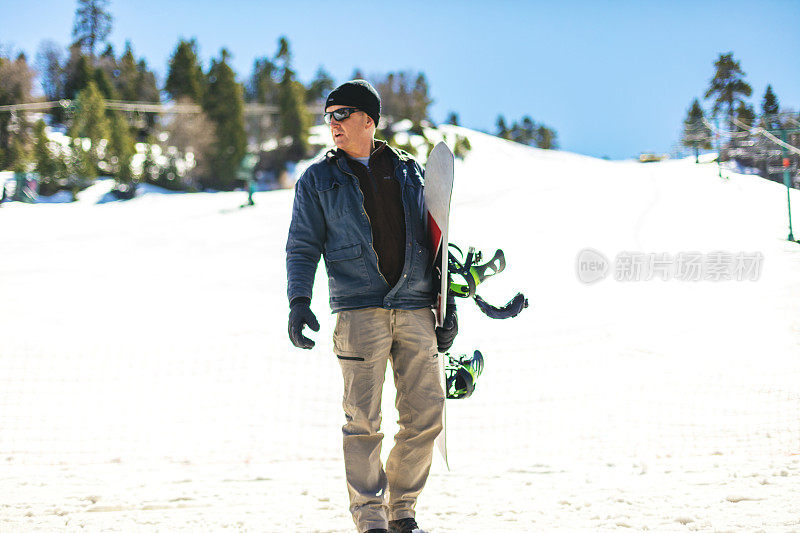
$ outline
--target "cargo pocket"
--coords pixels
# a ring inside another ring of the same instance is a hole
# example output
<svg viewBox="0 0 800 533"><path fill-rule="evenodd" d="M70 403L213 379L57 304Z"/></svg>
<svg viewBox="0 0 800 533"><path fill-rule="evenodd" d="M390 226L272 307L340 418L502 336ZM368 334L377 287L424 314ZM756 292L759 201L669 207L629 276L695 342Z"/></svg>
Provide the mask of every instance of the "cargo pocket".
<svg viewBox="0 0 800 533"><path fill-rule="evenodd" d="M351 328L352 312L348 311L340 311L337 315L336 323L333 335L333 350L338 359L346 361L365 361L365 354L363 350L359 350L353 345Z"/></svg>
<svg viewBox="0 0 800 533"><path fill-rule="evenodd" d="M333 250L329 250L324 254L328 271L330 295L335 298L368 292L370 288L370 280L361 244L357 243Z"/></svg>
<svg viewBox="0 0 800 533"><path fill-rule="evenodd" d="M445 399L444 390L441 381L440 366L440 358L444 356L439 354L435 346L419 356L425 358L423 363L424 367L419 380L415 383L407 385L408 402L411 410L413 424L425 427L441 422L441 417Z"/></svg>

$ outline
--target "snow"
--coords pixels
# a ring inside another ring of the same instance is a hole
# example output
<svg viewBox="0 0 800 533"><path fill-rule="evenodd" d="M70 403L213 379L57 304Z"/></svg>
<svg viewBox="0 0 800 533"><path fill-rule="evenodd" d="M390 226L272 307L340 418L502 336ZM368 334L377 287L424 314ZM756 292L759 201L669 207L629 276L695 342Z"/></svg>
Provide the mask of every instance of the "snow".
<svg viewBox="0 0 800 533"><path fill-rule="evenodd" d="M486 301L502 305L520 289L532 305L511 321L491 321L470 302L459 302L460 332L454 351L482 350L487 364L471 399L448 402L449 473L438 456L417 508L419 525L429 532L590 530L711 531L800 531L800 245L787 242L786 188L753 175L740 175L686 159L644 164L529 148L455 126L441 128L445 136L467 135L473 151L456 165L451 241L491 252L502 247L508 262L507 270L479 287ZM0 487L0 531L145 530L354 531L348 510L341 451L341 376L330 346L334 317L328 312L325 270L319 269L312 306L322 325L312 352L293 349L286 334L284 245L292 206L292 190L256 194L256 207L241 208L246 193L140 194L133 200L98 204L110 182L101 179L73 204L3 204L0 215L0 453L4 466ZM576 257L590 247L612 259L620 252L761 252L764 266L757 281L616 281L613 276L588 286L577 279ZM385 457L396 429L392 387L387 383L384 396Z"/></svg>
<svg viewBox="0 0 800 533"><path fill-rule="evenodd" d="M41 203L67 203L72 202L72 193L68 191L64 190L60 190L55 193L49 196L37 196L36 202Z"/></svg>
<svg viewBox="0 0 800 533"><path fill-rule="evenodd" d="M110 193L115 184L114 178L106 177L100 177L90 186L77 194L77 201L84 204L93 204L104 203L110 200Z"/></svg>
<svg viewBox="0 0 800 533"><path fill-rule="evenodd" d="M10 171L0 171L0 191L4 185L11 182L15 180L14 172Z"/></svg>

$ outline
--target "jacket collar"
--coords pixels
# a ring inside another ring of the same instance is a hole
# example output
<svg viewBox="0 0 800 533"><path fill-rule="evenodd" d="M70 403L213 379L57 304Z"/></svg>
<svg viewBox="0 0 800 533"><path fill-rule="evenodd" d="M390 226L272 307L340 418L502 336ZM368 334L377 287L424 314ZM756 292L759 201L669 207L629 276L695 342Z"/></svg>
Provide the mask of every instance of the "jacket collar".
<svg viewBox="0 0 800 533"><path fill-rule="evenodd" d="M385 149L389 151L395 163L400 162L405 162L410 160L410 155L401 150L394 148L384 141L380 140L374 140L374 147L370 154L371 157L380 151ZM349 157L346 152L338 148L331 148L326 154L326 160L331 163L338 159L343 159L346 161Z"/></svg>
<svg viewBox="0 0 800 533"><path fill-rule="evenodd" d="M375 140L375 145L369 157L383 150L388 150L393 163L396 178L400 181L401 185L405 185L407 180L407 171L405 163L411 160L410 155L403 151L395 148L389 145L385 141L379 140ZM351 159L343 150L336 148L328 151L325 156L326 161L330 164L350 174L354 174L349 163Z"/></svg>

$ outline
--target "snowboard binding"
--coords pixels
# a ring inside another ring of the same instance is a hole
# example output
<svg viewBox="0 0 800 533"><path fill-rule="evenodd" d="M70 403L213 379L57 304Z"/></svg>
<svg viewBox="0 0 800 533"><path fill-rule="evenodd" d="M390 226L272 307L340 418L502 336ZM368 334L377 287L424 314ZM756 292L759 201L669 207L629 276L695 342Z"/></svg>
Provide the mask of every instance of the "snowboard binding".
<svg viewBox="0 0 800 533"><path fill-rule="evenodd" d="M498 319L514 318L524 309L528 307L528 301L522 293L518 293L503 307L492 306L477 294L477 286L505 269L506 263L503 251L499 248L488 261L481 263L483 253L480 251L476 251L474 247L469 247L466 257L461 249L453 243L449 243L449 248L452 248L455 252L448 250L449 293L455 296L463 298L473 298L476 304L482 312L491 318ZM454 278L463 280L463 283L458 283Z"/></svg>
<svg viewBox="0 0 800 533"><path fill-rule="evenodd" d="M474 391L477 379L482 372L484 365L484 360L482 354L479 350L475 350L473 355L469 356L465 354L457 355L445 354L446 358L445 368L446 388L446 397L449 399L462 399L470 397Z"/></svg>
<svg viewBox="0 0 800 533"><path fill-rule="evenodd" d="M464 279L465 284L456 283L451 281L449 288L456 296L467 298L475 296L477 286L488 278L503 271L506 265L503 251L499 248L490 260L481 265L482 252L476 251L474 247L469 247L465 258L462 250L453 243L448 244L464 259L457 258L453 252L449 252L448 261L448 270L451 275L457 275Z"/></svg>

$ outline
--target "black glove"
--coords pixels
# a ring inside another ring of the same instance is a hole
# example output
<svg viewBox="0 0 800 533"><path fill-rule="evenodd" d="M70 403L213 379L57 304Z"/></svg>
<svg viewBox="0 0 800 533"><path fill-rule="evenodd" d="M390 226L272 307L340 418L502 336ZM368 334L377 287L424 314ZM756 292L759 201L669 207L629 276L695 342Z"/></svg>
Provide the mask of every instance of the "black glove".
<svg viewBox="0 0 800 533"><path fill-rule="evenodd" d="M309 349L313 348L315 344L314 341L304 336L302 333L304 325L308 325L312 331L319 331L320 327L318 322L310 307L310 298L299 297L292 300L290 304L290 311L288 325L288 331L291 342L298 348Z"/></svg>
<svg viewBox="0 0 800 533"><path fill-rule="evenodd" d="M458 332L458 324L455 298L452 294L448 294L447 301L447 307L442 327L435 328L437 340L438 351L443 353L450 349Z"/></svg>

